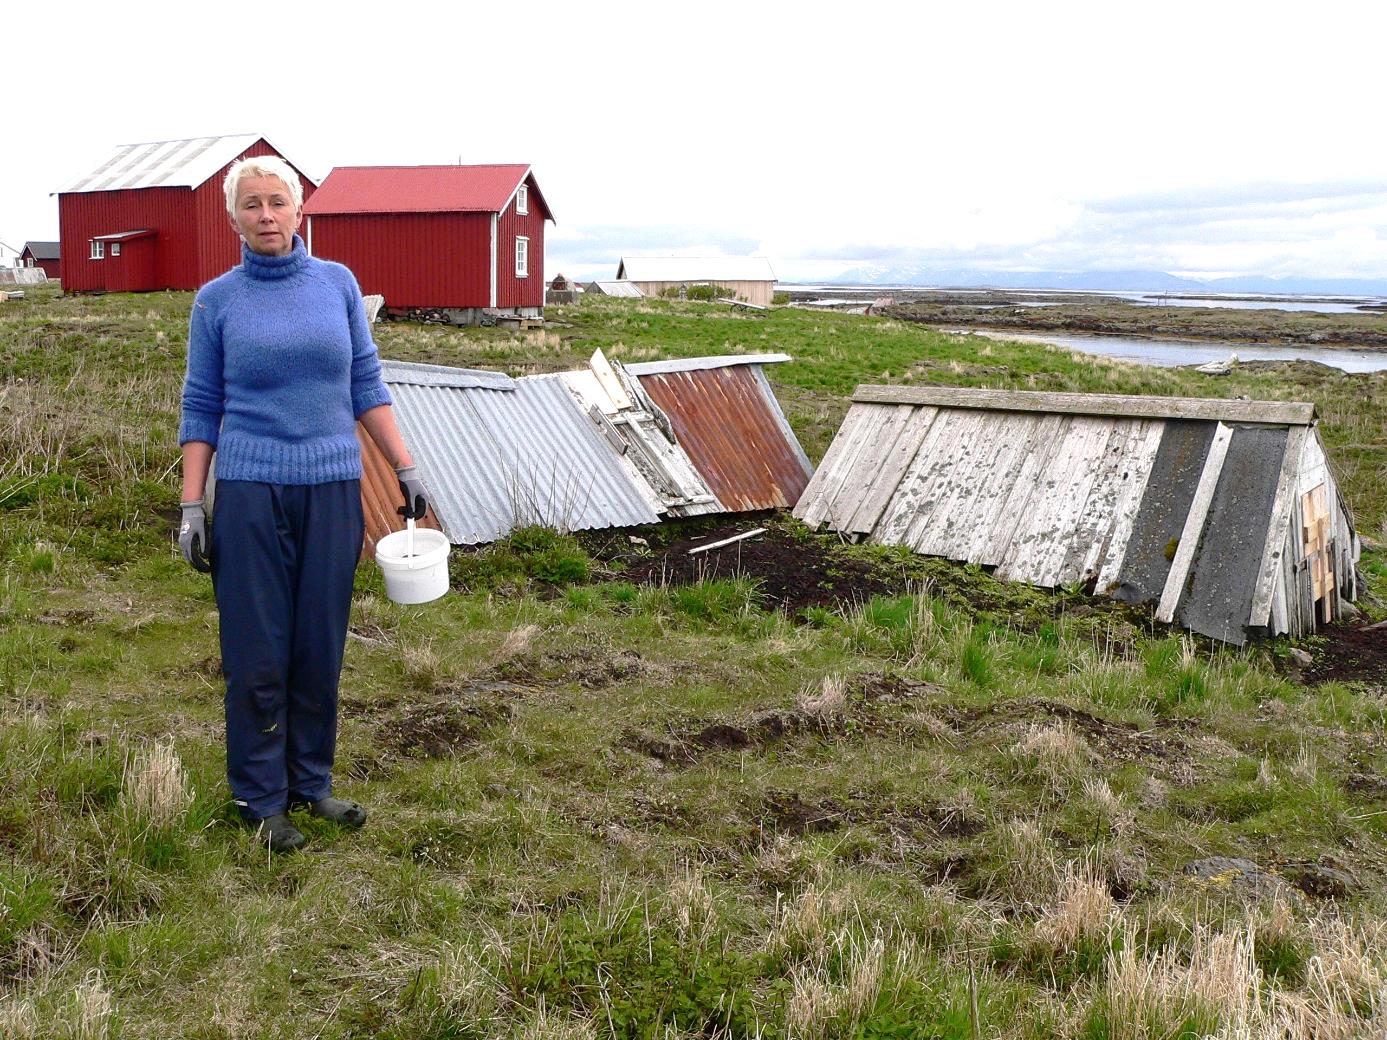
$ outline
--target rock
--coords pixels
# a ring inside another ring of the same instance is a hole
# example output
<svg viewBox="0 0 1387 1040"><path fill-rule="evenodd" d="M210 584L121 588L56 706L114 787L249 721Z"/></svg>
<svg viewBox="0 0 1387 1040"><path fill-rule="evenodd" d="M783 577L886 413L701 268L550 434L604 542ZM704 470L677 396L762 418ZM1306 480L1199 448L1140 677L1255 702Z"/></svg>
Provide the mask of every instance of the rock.
<svg viewBox="0 0 1387 1040"><path fill-rule="evenodd" d="M1340 615L1340 620L1347 621L1352 621L1362 616L1362 611L1357 606L1350 602L1345 601L1341 603L1339 607Z"/></svg>
<svg viewBox="0 0 1387 1040"><path fill-rule="evenodd" d="M1290 886L1281 878L1264 871L1253 861L1239 857L1223 857L1215 856L1194 861L1182 868L1184 875L1200 886L1211 891L1224 890L1242 895L1257 897L1292 893Z"/></svg>
<svg viewBox="0 0 1387 1040"><path fill-rule="evenodd" d="M1353 876L1342 870L1318 864L1311 864L1285 868L1290 879L1303 893L1321 899L1343 900L1352 896L1359 888L1358 882Z"/></svg>
<svg viewBox="0 0 1387 1040"><path fill-rule="evenodd" d="M1298 665L1302 667L1309 667L1313 662L1313 655L1306 651L1298 648L1291 648L1289 652L1291 659Z"/></svg>

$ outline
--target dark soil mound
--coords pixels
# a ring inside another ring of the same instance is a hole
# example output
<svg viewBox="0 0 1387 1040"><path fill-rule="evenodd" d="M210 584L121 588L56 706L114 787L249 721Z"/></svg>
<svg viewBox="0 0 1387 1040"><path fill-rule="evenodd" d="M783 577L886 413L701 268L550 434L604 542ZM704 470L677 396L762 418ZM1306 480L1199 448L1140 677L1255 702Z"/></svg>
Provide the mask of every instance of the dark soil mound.
<svg viewBox="0 0 1387 1040"><path fill-rule="evenodd" d="M870 564L833 551L836 543L820 537L797 539L773 526L762 533L722 547L689 554L691 550L764 526L754 518L683 535L651 552L635 553L630 546L597 554L608 561L620 560L625 567L618 577L636 584L688 585L703 580L746 578L756 582L764 608L797 611L810 606L840 606L868 602L873 596L905 593L905 580L881 572Z"/></svg>
<svg viewBox="0 0 1387 1040"><path fill-rule="evenodd" d="M1314 648L1314 662L1303 671L1306 682L1319 683L1334 681L1356 681L1387 685L1387 626L1379 624L1353 626L1344 624L1329 625L1318 633L1324 642Z"/></svg>

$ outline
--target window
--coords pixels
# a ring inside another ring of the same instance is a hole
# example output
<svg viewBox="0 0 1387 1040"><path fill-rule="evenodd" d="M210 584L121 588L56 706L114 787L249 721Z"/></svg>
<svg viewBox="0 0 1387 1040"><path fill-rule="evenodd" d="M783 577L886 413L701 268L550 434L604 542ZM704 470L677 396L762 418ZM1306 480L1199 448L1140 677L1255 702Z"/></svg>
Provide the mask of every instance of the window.
<svg viewBox="0 0 1387 1040"><path fill-rule="evenodd" d="M90 258L94 260L99 260L104 258L104 249L105 243L97 238L91 241L91 247Z"/></svg>
<svg viewBox="0 0 1387 1040"><path fill-rule="evenodd" d="M517 237L515 255L515 273L517 278L528 277L528 237Z"/></svg>
<svg viewBox="0 0 1387 1040"><path fill-rule="evenodd" d="M118 242L113 242L111 245L110 255L113 257L119 257L121 253L121 244Z"/></svg>
<svg viewBox="0 0 1387 1040"><path fill-rule="evenodd" d="M35 261L33 257L29 257L26 261L26 266L31 268L35 266Z"/></svg>
<svg viewBox="0 0 1387 1040"><path fill-rule="evenodd" d="M517 214L522 215L528 214L528 186L523 184L518 189L516 200L516 210Z"/></svg>

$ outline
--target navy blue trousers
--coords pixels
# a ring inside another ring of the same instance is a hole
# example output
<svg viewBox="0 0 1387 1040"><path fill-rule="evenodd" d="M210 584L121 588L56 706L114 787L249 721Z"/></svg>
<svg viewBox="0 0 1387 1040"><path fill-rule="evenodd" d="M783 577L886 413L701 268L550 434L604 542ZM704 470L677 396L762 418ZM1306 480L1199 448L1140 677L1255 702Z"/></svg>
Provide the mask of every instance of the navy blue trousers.
<svg viewBox="0 0 1387 1040"><path fill-rule="evenodd" d="M364 524L357 479L310 486L223 480L217 482L211 550L213 582L220 618L220 640L224 678L228 779L233 797L245 818L259 819L284 812L290 800L316 800L329 795L336 740L338 691L356 566L363 543Z"/></svg>

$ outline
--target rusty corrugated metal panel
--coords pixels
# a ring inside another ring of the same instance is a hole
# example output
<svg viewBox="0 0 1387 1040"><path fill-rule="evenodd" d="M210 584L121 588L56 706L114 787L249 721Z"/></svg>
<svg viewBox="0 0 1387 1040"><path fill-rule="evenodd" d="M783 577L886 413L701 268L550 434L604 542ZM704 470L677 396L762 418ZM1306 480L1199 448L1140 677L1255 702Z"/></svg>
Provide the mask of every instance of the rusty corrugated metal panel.
<svg viewBox="0 0 1387 1040"><path fill-rule="evenodd" d="M642 387L669 418L678 440L721 503L730 511L793 507L806 486L810 475L803 453L772 395L769 399L758 376L759 365L742 364L716 368L636 375Z"/></svg>
<svg viewBox="0 0 1387 1040"><path fill-rule="evenodd" d="M361 447L363 470L361 485L361 496L366 529L363 558L373 559L376 543L388 533L405 529L405 522L396 511L403 503L395 470L386 460L359 422L355 430ZM431 506L424 517L416 526L442 530Z"/></svg>

